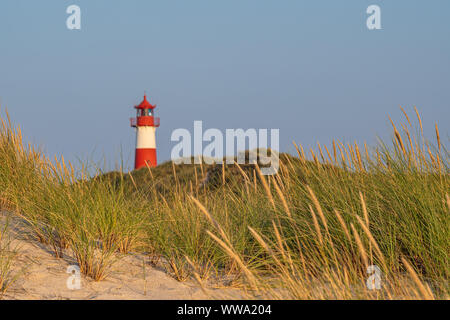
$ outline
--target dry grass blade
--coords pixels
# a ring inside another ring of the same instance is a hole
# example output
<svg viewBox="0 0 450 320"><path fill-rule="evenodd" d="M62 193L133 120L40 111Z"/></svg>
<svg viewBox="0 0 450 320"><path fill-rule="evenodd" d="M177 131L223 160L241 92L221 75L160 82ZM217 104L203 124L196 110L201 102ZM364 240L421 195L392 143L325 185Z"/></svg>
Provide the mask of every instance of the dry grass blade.
<svg viewBox="0 0 450 320"><path fill-rule="evenodd" d="M351 228L353 231L357 245L363 261L365 267L369 266L368 265L368 259L367 254L360 237L359 236L359 235L353 224L351 222Z"/></svg>
<svg viewBox="0 0 450 320"><path fill-rule="evenodd" d="M361 203L364 216L367 228L368 226L369 228L369 217L365 200L364 201L364 197L361 191L359 193Z"/></svg>
<svg viewBox="0 0 450 320"><path fill-rule="evenodd" d="M339 222L342 228L343 229L346 236L350 243L352 243L352 239L351 238L350 233L345 223L345 222L342 217L338 210L334 209L335 215L336 215Z"/></svg>
<svg viewBox="0 0 450 320"><path fill-rule="evenodd" d="M406 259L402 257L401 259L411 277L418 287L418 288L424 299L429 300L434 300L434 296L430 289L427 285L422 283L417 274L409 263Z"/></svg>
<svg viewBox="0 0 450 320"><path fill-rule="evenodd" d="M132 183L136 190L137 190L137 186L133 177L131 173L132 172L127 173L129 174L130 179L132 182Z"/></svg>
<svg viewBox="0 0 450 320"><path fill-rule="evenodd" d="M320 205L318 200L313 191L309 186L306 186L307 189L316 208L327 233L328 235L329 233L327 221Z"/></svg>
<svg viewBox="0 0 450 320"><path fill-rule="evenodd" d="M423 130L422 121L420 115L416 107L414 105L414 108L417 118L418 119L421 131L421 135L423 138L424 134Z"/></svg>
<svg viewBox="0 0 450 320"><path fill-rule="evenodd" d="M207 231L207 234L217 242L225 251L239 266L248 280L253 290L258 291L257 281L255 277L252 272L248 269L242 260L236 252L223 241L220 239L215 235L209 231Z"/></svg>
<svg viewBox="0 0 450 320"><path fill-rule="evenodd" d="M258 164L256 163L255 162L255 166L261 181L266 192L268 198L274 210L276 209L275 203L271 192L264 175L262 174Z"/></svg>
<svg viewBox="0 0 450 320"><path fill-rule="evenodd" d="M399 106L404 115L408 122L411 128L412 125L408 115L405 111L402 106Z"/></svg>
<svg viewBox="0 0 450 320"><path fill-rule="evenodd" d="M199 207L201 211L207 218L210 222L220 233L220 234L222 237L227 243L227 244L231 246L231 243L225 232L218 222L214 219L208 211L203 205L203 204L198 201L197 199L192 196L190 196L191 200Z"/></svg>
<svg viewBox="0 0 450 320"><path fill-rule="evenodd" d="M253 236L264 249L270 254L276 258L273 251L272 250L269 246L255 230L249 226L248 227L249 230Z"/></svg>
<svg viewBox="0 0 450 320"><path fill-rule="evenodd" d="M300 150L296 143L295 142L294 140L293 143L297 152L299 158L303 163L305 160L305 158L303 150L302 146L301 148L301 152Z"/></svg>
<svg viewBox="0 0 450 320"><path fill-rule="evenodd" d="M436 137L438 145L439 151L440 153L441 151L441 141L439 132L438 127L436 122L435 127Z"/></svg>
<svg viewBox="0 0 450 320"><path fill-rule="evenodd" d="M309 207L310 211L312 215L314 227L315 227L316 232L320 245L323 246L323 240L318 221L316 217L316 215L312 207L310 205Z"/></svg>
<svg viewBox="0 0 450 320"><path fill-rule="evenodd" d="M272 223L275 235L278 245L278 247L282 256L285 261L288 259L292 267L292 261L290 257L291 256L287 254L284 248L283 241L279 230L274 221L272 221Z"/></svg>
<svg viewBox="0 0 450 320"><path fill-rule="evenodd" d="M197 268L188 256L184 255L186 256L184 256L189 265L191 266L194 271L193 274L195 279L199 285L202 291L205 295L209 296L208 292L207 292L202 280L201 279L197 270Z"/></svg>
<svg viewBox="0 0 450 320"><path fill-rule="evenodd" d="M274 177L273 179L273 183L275 187L277 193L287 214L289 218L292 218L292 216L287 202L286 199L277 182Z"/></svg>
<svg viewBox="0 0 450 320"><path fill-rule="evenodd" d="M241 174L247 182L250 182L250 178L248 176L243 170L239 164L238 164L235 160L234 163L238 169Z"/></svg>
<svg viewBox="0 0 450 320"><path fill-rule="evenodd" d="M224 186L226 181L225 178L225 172L226 170L225 165L225 161L223 161L222 164L222 183Z"/></svg>
<svg viewBox="0 0 450 320"><path fill-rule="evenodd" d="M384 257L384 256L377 243L375 239L370 231L368 227L362 220L359 216L356 216L357 220L369 239L370 243L373 245L382 264L382 265L386 267L386 263Z"/></svg>

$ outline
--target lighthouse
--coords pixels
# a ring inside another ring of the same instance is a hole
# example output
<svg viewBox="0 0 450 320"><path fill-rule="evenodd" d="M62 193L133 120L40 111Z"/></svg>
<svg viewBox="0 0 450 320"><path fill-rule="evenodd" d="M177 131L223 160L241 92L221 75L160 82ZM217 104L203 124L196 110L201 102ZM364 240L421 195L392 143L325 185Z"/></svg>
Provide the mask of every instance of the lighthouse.
<svg viewBox="0 0 450 320"><path fill-rule="evenodd" d="M130 126L136 128L136 140L135 163L135 170L147 166L151 167L155 167L157 163L156 143L155 134L156 129L160 124L160 119L154 116L154 110L156 106L149 103L145 94L143 101L138 105L134 107L136 110L136 117L130 119Z"/></svg>

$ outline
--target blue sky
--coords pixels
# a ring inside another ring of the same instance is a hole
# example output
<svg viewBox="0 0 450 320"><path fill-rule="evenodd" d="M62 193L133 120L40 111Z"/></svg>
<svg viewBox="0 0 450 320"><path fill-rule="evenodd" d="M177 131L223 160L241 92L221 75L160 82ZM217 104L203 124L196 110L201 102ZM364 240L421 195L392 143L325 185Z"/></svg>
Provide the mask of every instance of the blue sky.
<svg viewBox="0 0 450 320"><path fill-rule="evenodd" d="M160 162L169 159L171 150L175 143L170 141L171 132L177 128L193 129L193 120L203 120L203 128L280 128L280 151L293 152L292 140L307 147L314 146L318 141L327 144L334 138L376 144L376 136L390 138L388 114L395 120L402 120L399 104L411 111L415 104L420 111L428 134L432 139L434 122L438 123L442 136L447 138L450 115L450 0L421 1L351 0L264 1L258 0L127 1L85 0L59 1L38 1L2 0L0 4L0 103L2 110L6 107L15 123L21 126L26 140L41 145L49 155L62 155L71 160L88 158L106 163L105 169L112 167L121 155L128 166L133 164L135 135L127 120L134 114L133 105L139 103L145 89L151 102L158 104L157 115L161 117L161 126L157 132L158 157ZM369 31L366 26L366 9L371 3L381 6L382 30ZM73 3L81 7L82 14L82 30L66 29L66 8Z"/></svg>

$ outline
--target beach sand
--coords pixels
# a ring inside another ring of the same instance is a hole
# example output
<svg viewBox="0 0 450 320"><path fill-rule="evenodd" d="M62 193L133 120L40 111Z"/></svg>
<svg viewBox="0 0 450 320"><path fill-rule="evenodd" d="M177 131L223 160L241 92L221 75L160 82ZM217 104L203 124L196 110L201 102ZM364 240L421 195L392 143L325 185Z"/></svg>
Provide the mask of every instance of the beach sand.
<svg viewBox="0 0 450 320"><path fill-rule="evenodd" d="M163 299L238 299L243 298L243 292L238 289L230 288L207 288L205 293L198 284L192 281L180 282L171 277L163 268L155 267L148 263L143 255L131 254L124 256L113 265L109 274L105 280L96 282L89 278L81 275L81 289L70 290L67 286L67 279L71 276L67 272L67 268L71 265L75 265L76 261L69 255L65 254L62 258L56 259L49 247L29 238L24 231L19 218L12 216L9 220L8 234L12 241L12 247L17 248L18 253L14 262L12 274L18 274L17 278L1 299L99 299L103 300L118 299ZM0 228L5 224L7 215L3 212L0 216Z"/></svg>

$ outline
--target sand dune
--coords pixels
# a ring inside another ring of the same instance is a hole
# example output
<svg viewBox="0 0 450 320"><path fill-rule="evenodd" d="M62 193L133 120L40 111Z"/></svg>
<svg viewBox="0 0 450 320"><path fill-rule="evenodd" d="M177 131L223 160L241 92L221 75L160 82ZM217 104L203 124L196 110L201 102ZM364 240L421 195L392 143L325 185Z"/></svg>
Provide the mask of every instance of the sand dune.
<svg viewBox="0 0 450 320"><path fill-rule="evenodd" d="M148 263L142 264L146 257L137 254L127 255L114 264L107 279L97 282L81 275L81 288L77 290L69 290L66 283L69 276L67 272L68 266L76 264L72 257L66 254L60 259L55 258L49 248L42 244L29 238L21 227L18 218L12 217L8 233L12 240L12 245L18 249L18 254L13 267L13 274L19 274L17 279L2 298L5 299L136 299L238 299L242 297L242 293L237 289L220 289L208 288L205 292L193 281L179 282L170 276L163 270L152 266ZM0 226L4 224L6 220L5 213L0 218Z"/></svg>

